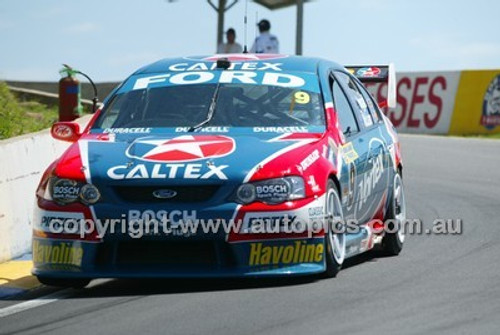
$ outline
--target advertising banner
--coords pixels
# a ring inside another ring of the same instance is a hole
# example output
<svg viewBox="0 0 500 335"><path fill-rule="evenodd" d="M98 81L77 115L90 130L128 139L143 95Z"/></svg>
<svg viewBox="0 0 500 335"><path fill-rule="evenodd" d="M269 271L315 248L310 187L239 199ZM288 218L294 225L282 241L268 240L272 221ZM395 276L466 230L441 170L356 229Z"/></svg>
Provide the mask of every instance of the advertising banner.
<svg viewBox="0 0 500 335"><path fill-rule="evenodd" d="M500 70L484 70L482 71L462 71L455 104L452 120L450 125L449 134L455 135L472 134L479 134L500 133Z"/></svg>
<svg viewBox="0 0 500 335"><path fill-rule="evenodd" d="M431 72L397 73L397 108L384 111L390 119L399 132L404 133L433 134L448 134L451 119L454 108L460 73L458 70L451 72ZM381 101L386 99L387 89L386 84L367 84L369 91L373 94L377 101Z"/></svg>

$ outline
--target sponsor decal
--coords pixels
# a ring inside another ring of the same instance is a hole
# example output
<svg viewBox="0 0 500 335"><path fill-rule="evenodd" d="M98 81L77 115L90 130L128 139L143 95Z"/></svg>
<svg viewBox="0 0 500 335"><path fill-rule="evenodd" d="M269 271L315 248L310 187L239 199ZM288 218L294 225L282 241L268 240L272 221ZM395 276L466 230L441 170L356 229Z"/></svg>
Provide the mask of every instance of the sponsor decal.
<svg viewBox="0 0 500 335"><path fill-rule="evenodd" d="M230 127L216 126L207 126L198 130L198 132L205 133L225 133L229 132ZM191 127L177 127L176 129L175 127L175 132L188 132L190 128Z"/></svg>
<svg viewBox="0 0 500 335"><path fill-rule="evenodd" d="M311 186L311 190L314 192L318 192L320 189L320 188L315 179L314 175L310 175L308 179L307 184Z"/></svg>
<svg viewBox="0 0 500 335"><path fill-rule="evenodd" d="M55 124L51 130L54 136L61 139L71 138L74 134L73 129L71 126L64 124Z"/></svg>
<svg viewBox="0 0 500 335"><path fill-rule="evenodd" d="M360 77L369 78L371 78L379 76L381 72L380 68L376 67L364 67L366 68L362 68L358 69L356 75Z"/></svg>
<svg viewBox="0 0 500 335"><path fill-rule="evenodd" d="M223 170L227 168L229 165L200 164L193 163L189 164L161 164L157 163L150 165L140 164L130 167L127 165L120 165L109 168L107 172L108 177L115 180L134 179L174 179L178 178L189 179L215 179L226 180L228 179Z"/></svg>
<svg viewBox="0 0 500 335"><path fill-rule="evenodd" d="M80 232L80 225L82 224L82 220L84 220L84 214L77 212L65 212L53 211L37 210L35 216L34 225L34 229L48 233L52 233L75 234Z"/></svg>
<svg viewBox="0 0 500 335"><path fill-rule="evenodd" d="M163 210L155 211L151 210L147 210L141 211L142 210L130 209L127 214L128 222L132 222L151 223L155 221L158 223L164 223L177 224L181 222L195 222L197 219L197 214L195 210L175 210L169 211Z"/></svg>
<svg viewBox="0 0 500 335"><path fill-rule="evenodd" d="M307 133L309 128L305 127L253 127L253 131L256 132L260 132L265 133L269 132L286 133Z"/></svg>
<svg viewBox="0 0 500 335"><path fill-rule="evenodd" d="M305 241L296 241L292 243L279 245L275 245L264 243L250 243L250 251L248 264L251 266L272 265L288 264L307 263L320 262L323 260L324 248L324 243L308 243Z"/></svg>
<svg viewBox="0 0 500 335"><path fill-rule="evenodd" d="M226 70L234 70L257 71L271 70L274 71L281 71L283 70L279 67L283 64L279 63L259 62L238 62L232 61L230 67ZM214 63L197 62L199 63L186 63L188 62L174 64L169 66L169 71L175 72L188 71L206 71L213 70L217 69L217 64L215 61L218 59L214 59ZM204 60L210 61L210 58Z"/></svg>
<svg viewBox="0 0 500 335"><path fill-rule="evenodd" d="M71 243L63 242L56 244L44 244L37 240L33 240L33 261L36 263L45 263L65 265L71 265L80 267L82 263L83 254L84 254L82 246L75 246Z"/></svg>
<svg viewBox="0 0 500 335"><path fill-rule="evenodd" d="M480 124L488 129L494 129L495 127L500 125L500 74L491 81L486 92L484 96L482 110L482 114Z"/></svg>
<svg viewBox="0 0 500 335"><path fill-rule="evenodd" d="M283 232L285 228L299 228L303 225L307 225L312 224L311 219L313 214L319 212L321 207L321 214L319 218L323 217L322 209L324 205L324 195L322 195L310 203L300 208L294 210L284 211L260 212L248 212L244 215L243 222L241 229L241 233L265 233L264 229L273 228L272 232Z"/></svg>
<svg viewBox="0 0 500 335"><path fill-rule="evenodd" d="M265 200L269 198L282 198L287 197L289 192L289 188L287 183L278 183L273 184L269 184L257 185L255 187L256 194L258 199Z"/></svg>
<svg viewBox="0 0 500 335"><path fill-rule="evenodd" d="M184 162L195 161L204 159L221 157L231 154L235 149L235 142L232 138L221 135L204 135L198 136L185 135L177 137L164 139L153 138L140 138L133 142L127 149L126 154L128 157L153 162Z"/></svg>
<svg viewBox="0 0 500 335"><path fill-rule="evenodd" d="M131 134L150 133L152 129L153 128L105 128L103 132L105 133L118 134Z"/></svg>
<svg viewBox="0 0 500 335"><path fill-rule="evenodd" d="M351 142L349 142L342 146L342 149L343 157L346 163L349 164L353 162L359 157L353 146Z"/></svg>
<svg viewBox="0 0 500 335"><path fill-rule="evenodd" d="M307 92L297 91L294 95L293 103L304 104L306 104L310 102L310 96ZM292 105L294 104L291 104L290 113L292 112Z"/></svg>
<svg viewBox="0 0 500 335"><path fill-rule="evenodd" d="M77 182L73 180L65 179L57 179L52 186L52 197L55 202L63 204L71 203L76 201L79 197L81 185Z"/></svg>
<svg viewBox="0 0 500 335"><path fill-rule="evenodd" d="M306 171L310 166L320 158L320 154L318 150L316 148L312 153L307 156L300 164L302 171Z"/></svg>
<svg viewBox="0 0 500 335"><path fill-rule="evenodd" d="M208 71L187 71L189 72L168 73L146 77L132 78L132 82L125 85L120 89L120 92L158 87L162 87L178 85L203 84L210 83L232 84L231 83L275 86L289 88L298 88L302 87L315 92L319 91L317 83L313 81L312 75L304 74L299 75L274 72L242 71L206 72Z"/></svg>
<svg viewBox="0 0 500 335"><path fill-rule="evenodd" d="M315 206L317 207L312 207L308 209L309 219L312 220L323 219L324 217L324 207L322 206Z"/></svg>
<svg viewBox="0 0 500 335"><path fill-rule="evenodd" d="M376 187L382 176L384 167L383 166L383 153L379 153L373 160L372 167L369 172L364 174L360 181L358 185L359 192L358 203L359 205L358 210L360 210L365 203L366 203Z"/></svg>

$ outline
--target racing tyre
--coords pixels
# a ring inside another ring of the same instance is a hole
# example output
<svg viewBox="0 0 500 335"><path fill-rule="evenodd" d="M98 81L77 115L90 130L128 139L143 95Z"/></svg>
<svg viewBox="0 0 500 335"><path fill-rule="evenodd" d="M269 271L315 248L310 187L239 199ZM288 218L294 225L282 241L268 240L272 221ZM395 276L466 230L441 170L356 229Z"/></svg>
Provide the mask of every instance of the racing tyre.
<svg viewBox="0 0 500 335"><path fill-rule="evenodd" d="M394 178L390 203L385 219L386 221L391 220L398 226L398 230L396 232L386 233L382 241L382 253L387 256L393 256L397 255L401 252L405 238L405 234L403 225L406 220L406 204L403 184L401 176L398 172ZM392 231L394 227L392 224L388 226Z"/></svg>
<svg viewBox="0 0 500 335"><path fill-rule="evenodd" d="M63 287L69 287L77 289L79 289L83 288L89 284L90 280L91 279L79 278L70 279L62 278L56 278L37 276L37 278L42 284L50 286Z"/></svg>
<svg viewBox="0 0 500 335"><path fill-rule="evenodd" d="M323 276L330 278L335 277L340 270L345 258L346 250L346 242L345 233L338 233L338 230L332 229L332 223L334 224L343 221L343 211L337 189L333 181L329 179L327 185L325 211L325 216L328 223L328 228L325 237L326 263L326 270Z"/></svg>

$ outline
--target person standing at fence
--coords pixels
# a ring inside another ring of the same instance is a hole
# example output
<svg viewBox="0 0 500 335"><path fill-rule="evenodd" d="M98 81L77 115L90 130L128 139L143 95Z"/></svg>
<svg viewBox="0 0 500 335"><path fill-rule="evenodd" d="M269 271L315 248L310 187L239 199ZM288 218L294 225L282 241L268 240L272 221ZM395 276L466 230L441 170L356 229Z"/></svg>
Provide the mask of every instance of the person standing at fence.
<svg viewBox="0 0 500 335"><path fill-rule="evenodd" d="M257 24L259 29L260 35L256 38L250 51L252 53L262 53L275 54L279 53L279 43L278 38L274 35L270 33L271 25L269 21L264 19Z"/></svg>
<svg viewBox="0 0 500 335"><path fill-rule="evenodd" d="M236 36L235 30L233 28L229 28L226 33L226 35L227 43L220 43L217 49L217 53L220 54L224 54L241 53L242 51L242 47L239 43L235 42Z"/></svg>

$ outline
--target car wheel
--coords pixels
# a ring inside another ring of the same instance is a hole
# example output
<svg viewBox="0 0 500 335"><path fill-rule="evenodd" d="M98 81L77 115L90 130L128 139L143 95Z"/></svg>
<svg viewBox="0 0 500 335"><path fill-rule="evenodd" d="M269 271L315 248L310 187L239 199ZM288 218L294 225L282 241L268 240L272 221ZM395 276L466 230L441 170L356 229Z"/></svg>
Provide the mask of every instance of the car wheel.
<svg viewBox="0 0 500 335"><path fill-rule="evenodd" d="M74 278L69 279L65 278L56 278L37 276L37 278L39 282L45 285L51 286L64 287L69 287L73 288L78 289L84 288L86 286L90 283L90 279L80 278Z"/></svg>
<svg viewBox="0 0 500 335"><path fill-rule="evenodd" d="M332 229L332 226L336 223L343 222L343 212L342 207L336 186L332 180L329 180L327 185L325 211L325 216L328 223L328 227L325 233L326 266L325 276L330 278L335 277L341 268L342 265L345 258L346 250L346 240L344 232L340 233L337 229Z"/></svg>
<svg viewBox="0 0 500 335"><path fill-rule="evenodd" d="M395 224L397 224L397 231L390 233L386 232L382 242L382 251L384 255L391 256L397 255L401 252L405 238L405 234L403 225L406 220L406 205L404 188L401 176L398 172L394 178L390 203L385 219L387 223L390 219ZM394 226L392 224L387 226L393 230Z"/></svg>

